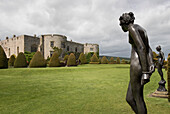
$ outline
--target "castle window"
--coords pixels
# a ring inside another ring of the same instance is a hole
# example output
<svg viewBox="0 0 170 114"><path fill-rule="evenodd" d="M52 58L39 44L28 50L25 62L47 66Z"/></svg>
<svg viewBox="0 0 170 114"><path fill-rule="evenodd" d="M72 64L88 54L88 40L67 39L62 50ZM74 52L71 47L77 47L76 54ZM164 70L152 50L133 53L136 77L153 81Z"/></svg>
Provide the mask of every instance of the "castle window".
<svg viewBox="0 0 170 114"><path fill-rule="evenodd" d="M75 49L75 52L77 52L77 46Z"/></svg>
<svg viewBox="0 0 170 114"><path fill-rule="evenodd" d="M17 56L19 53L19 47L17 47Z"/></svg>
<svg viewBox="0 0 170 114"><path fill-rule="evenodd" d="M90 48L90 51L93 52L93 48Z"/></svg>
<svg viewBox="0 0 170 114"><path fill-rule="evenodd" d="M65 48L65 43L63 42L61 42L61 48Z"/></svg>
<svg viewBox="0 0 170 114"><path fill-rule="evenodd" d="M35 44L31 45L31 52L36 52L37 51L37 47L39 47Z"/></svg>
<svg viewBox="0 0 170 114"><path fill-rule="evenodd" d="M67 51L69 51L69 46L67 46Z"/></svg>
<svg viewBox="0 0 170 114"><path fill-rule="evenodd" d="M50 43L50 47L54 47L54 41L51 41Z"/></svg>
<svg viewBox="0 0 170 114"><path fill-rule="evenodd" d="M55 51L50 51L50 57L52 57L52 56L54 52Z"/></svg>
<svg viewBox="0 0 170 114"><path fill-rule="evenodd" d="M10 55L10 47L9 49L9 57Z"/></svg>

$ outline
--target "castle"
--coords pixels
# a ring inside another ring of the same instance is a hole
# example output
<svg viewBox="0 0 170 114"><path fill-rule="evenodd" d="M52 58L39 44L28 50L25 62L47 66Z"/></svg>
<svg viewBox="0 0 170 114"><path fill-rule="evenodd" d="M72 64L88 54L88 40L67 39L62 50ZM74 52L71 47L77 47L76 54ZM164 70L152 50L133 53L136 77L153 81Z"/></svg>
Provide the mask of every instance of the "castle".
<svg viewBox="0 0 170 114"><path fill-rule="evenodd" d="M40 35L38 38L36 35L32 36L28 35L23 35L19 36L13 35L13 37L11 38L6 37L6 39L1 41L0 40L0 44L3 48L7 56L7 58L11 58L9 57L13 54L15 54L16 56L20 53L18 52L22 52L24 53L25 51L32 52L40 51L46 60L48 56L51 57L53 53L54 52L53 47L57 47L60 49L62 49L62 53L67 52L82 52L85 54L91 52L98 52L99 50L99 45L97 44L88 44L90 43L83 44L71 41L68 41L66 36L62 35L54 34L47 34L45 35Z"/></svg>

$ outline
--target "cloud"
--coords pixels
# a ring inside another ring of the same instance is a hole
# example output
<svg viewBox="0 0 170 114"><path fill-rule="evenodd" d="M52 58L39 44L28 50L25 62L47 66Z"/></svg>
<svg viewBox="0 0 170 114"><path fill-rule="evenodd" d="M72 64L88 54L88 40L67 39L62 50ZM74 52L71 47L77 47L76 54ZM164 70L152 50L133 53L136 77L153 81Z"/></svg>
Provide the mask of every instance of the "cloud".
<svg viewBox="0 0 170 114"><path fill-rule="evenodd" d="M170 2L166 0L144 1L129 0L125 0L121 3L120 0L64 0L29 0L25 1L21 0L14 0L10 1L6 0L0 0L0 14L1 18L0 23L1 26L0 31L0 36L2 40L7 36L11 36L14 34L19 35L24 34L28 34L32 35L35 34L39 35L49 33L53 33L62 34L67 36L69 40L71 40L83 43L95 43L99 44L100 48L100 54L102 55L119 56L130 57L130 45L128 42L128 34L123 32L120 27L118 19L122 13L131 11L134 12L136 18L135 22L145 28L149 37L151 48L155 51L156 45L161 45L163 50L167 56L169 52L169 45L170 41L169 37L170 35L169 31L170 27L170 16L169 18L170 10Z"/></svg>

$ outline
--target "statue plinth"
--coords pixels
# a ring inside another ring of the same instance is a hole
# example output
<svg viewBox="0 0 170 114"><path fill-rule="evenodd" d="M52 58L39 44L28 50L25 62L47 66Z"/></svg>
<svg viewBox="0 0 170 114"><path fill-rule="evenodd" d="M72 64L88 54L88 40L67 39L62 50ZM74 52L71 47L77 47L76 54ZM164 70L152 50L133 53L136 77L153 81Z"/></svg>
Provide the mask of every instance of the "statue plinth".
<svg viewBox="0 0 170 114"><path fill-rule="evenodd" d="M157 90L158 91L163 91L164 92L168 90L166 89L165 86L166 81L165 80L161 80L158 84L159 84L159 86Z"/></svg>

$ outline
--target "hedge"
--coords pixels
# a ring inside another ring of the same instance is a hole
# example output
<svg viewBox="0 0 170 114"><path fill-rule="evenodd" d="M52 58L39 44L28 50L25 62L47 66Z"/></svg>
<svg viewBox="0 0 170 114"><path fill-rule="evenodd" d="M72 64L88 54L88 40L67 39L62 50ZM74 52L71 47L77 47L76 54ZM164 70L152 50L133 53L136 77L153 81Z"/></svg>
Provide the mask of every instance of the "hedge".
<svg viewBox="0 0 170 114"><path fill-rule="evenodd" d="M11 55L11 56L8 62L8 66L10 67L14 66L15 59L15 55Z"/></svg>
<svg viewBox="0 0 170 114"><path fill-rule="evenodd" d="M168 96L169 94L168 99L170 103L170 52L168 55L167 62L168 60L167 67L167 78L168 84L167 82L168 86Z"/></svg>
<svg viewBox="0 0 170 114"><path fill-rule="evenodd" d="M104 55L101 60L101 64L108 64L108 60Z"/></svg>
<svg viewBox="0 0 170 114"><path fill-rule="evenodd" d="M97 58L96 54L92 54L94 55L91 57L91 62L99 62L98 58Z"/></svg>
<svg viewBox="0 0 170 114"><path fill-rule="evenodd" d="M74 54L72 53L71 53L68 58L67 65L68 66L76 66L76 59Z"/></svg>
<svg viewBox="0 0 170 114"><path fill-rule="evenodd" d="M116 64L120 64L120 59L121 58L117 57L116 62Z"/></svg>
<svg viewBox="0 0 170 114"><path fill-rule="evenodd" d="M85 57L84 53L81 53L78 60L80 61L80 64L84 64L87 63L86 57Z"/></svg>
<svg viewBox="0 0 170 114"><path fill-rule="evenodd" d="M22 68L27 67L27 63L26 58L23 52L20 52L15 60L14 64L14 68Z"/></svg>
<svg viewBox="0 0 170 114"><path fill-rule="evenodd" d="M46 62L41 53L42 52L37 51L34 55L30 62L29 67L31 68L42 67L46 67Z"/></svg>
<svg viewBox="0 0 170 114"><path fill-rule="evenodd" d="M51 58L49 63L49 67L59 67L60 66L60 62L58 53L56 52L54 52Z"/></svg>
<svg viewBox="0 0 170 114"><path fill-rule="evenodd" d="M110 64L114 64L115 62L113 57L111 57L109 63Z"/></svg>
<svg viewBox="0 0 170 114"><path fill-rule="evenodd" d="M7 68L8 68L8 61L5 53L1 45L0 46L0 69Z"/></svg>

